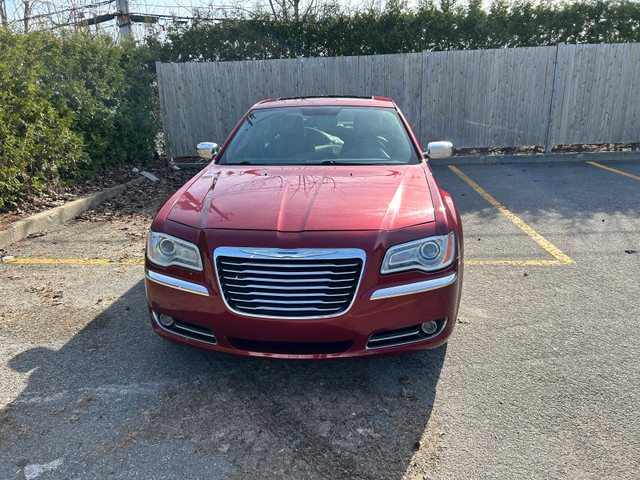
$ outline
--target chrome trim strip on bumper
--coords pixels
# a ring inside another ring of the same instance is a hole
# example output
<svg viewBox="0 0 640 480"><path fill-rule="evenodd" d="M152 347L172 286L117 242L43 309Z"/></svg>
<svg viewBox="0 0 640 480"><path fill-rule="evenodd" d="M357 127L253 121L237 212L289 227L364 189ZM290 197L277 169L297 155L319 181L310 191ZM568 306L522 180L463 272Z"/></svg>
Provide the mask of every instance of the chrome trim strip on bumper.
<svg viewBox="0 0 640 480"><path fill-rule="evenodd" d="M173 277L162 274L146 269L145 270L145 274L146 278L157 283L183 291L205 296L209 296L209 292L205 286L189 282Z"/></svg>
<svg viewBox="0 0 640 480"><path fill-rule="evenodd" d="M420 333L418 328L410 334L414 336L414 338L392 344L375 345L371 346L372 338L378 335L378 337L372 340L379 343L398 338L408 338L410 335L391 335L385 336L384 333L372 335L369 339L366 346L366 350L372 350L386 348L392 348L407 345L432 339L436 337L442 333L447 325L448 319L446 316L440 327L432 334L419 337Z"/></svg>
<svg viewBox="0 0 640 480"><path fill-rule="evenodd" d="M382 334L377 338L374 340L395 340L397 339L415 336L418 334L417 328L416 331L411 331L400 334L394 334L386 335Z"/></svg>
<svg viewBox="0 0 640 480"><path fill-rule="evenodd" d="M177 330L170 329L165 327L159 320L157 312L151 310L153 319L156 325L162 330L171 334L179 336L187 339L204 343L211 345L217 345L217 339L215 335L196 330L188 327L183 324L178 327ZM208 339L198 338L184 334L184 330L195 335L199 335L203 337L209 337Z"/></svg>
<svg viewBox="0 0 640 480"><path fill-rule="evenodd" d="M371 300L375 300L388 298L405 295L425 292L448 286L455 282L458 273L453 273L448 276L436 279L401 285L393 287L379 289L373 292L370 298Z"/></svg>

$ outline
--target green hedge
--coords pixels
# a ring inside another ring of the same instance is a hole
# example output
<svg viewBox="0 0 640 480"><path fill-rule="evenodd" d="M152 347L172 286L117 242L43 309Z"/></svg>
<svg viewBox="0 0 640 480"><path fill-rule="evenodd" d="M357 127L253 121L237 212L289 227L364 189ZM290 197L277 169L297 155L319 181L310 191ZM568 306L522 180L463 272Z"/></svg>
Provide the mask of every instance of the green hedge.
<svg viewBox="0 0 640 480"><path fill-rule="evenodd" d="M24 194L34 193L81 176L88 176L105 166L126 161L146 161L152 154L158 129L155 110L156 97L152 88L154 74L148 66L148 49L127 45L116 45L110 37L74 32L65 32L58 36L45 32L17 34L6 29L0 29L0 209L16 204Z"/></svg>
<svg viewBox="0 0 640 480"><path fill-rule="evenodd" d="M329 3L325 8L300 18L274 18L265 12L254 15L233 12L221 21L212 21L201 18L188 25L177 23L169 28L166 42L161 43L155 38L147 38L147 43L163 61L228 61L296 57L364 55L418 52L426 50L460 50L554 45L558 43L619 43L640 41L640 3L626 0L581 0L561 3L529 0L494 0L486 11L482 6L482 0L457 1L453 0L421 0L416 8L410 9L404 0L388 0L383 9L373 7L353 12Z"/></svg>

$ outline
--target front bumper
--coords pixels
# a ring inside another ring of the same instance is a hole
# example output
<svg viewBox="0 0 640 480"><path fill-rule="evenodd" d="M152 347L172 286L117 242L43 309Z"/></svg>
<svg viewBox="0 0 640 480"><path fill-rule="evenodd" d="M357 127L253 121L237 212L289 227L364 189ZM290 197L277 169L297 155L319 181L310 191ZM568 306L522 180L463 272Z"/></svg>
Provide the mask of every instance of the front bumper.
<svg viewBox="0 0 640 480"><path fill-rule="evenodd" d="M204 282L189 281L161 268L147 265L145 283L153 328L164 338L198 347L234 354L274 358L309 359L380 355L435 348L445 342L452 332L457 314L462 279L457 262L446 271L426 276L417 274L413 279L366 288L366 283L359 290L351 308L343 314L330 318L310 318L302 319L253 317L230 312L219 292ZM433 335L426 335L420 331L420 324L432 321L437 322L439 327ZM174 322L169 328L160 321L160 315L172 318Z"/></svg>

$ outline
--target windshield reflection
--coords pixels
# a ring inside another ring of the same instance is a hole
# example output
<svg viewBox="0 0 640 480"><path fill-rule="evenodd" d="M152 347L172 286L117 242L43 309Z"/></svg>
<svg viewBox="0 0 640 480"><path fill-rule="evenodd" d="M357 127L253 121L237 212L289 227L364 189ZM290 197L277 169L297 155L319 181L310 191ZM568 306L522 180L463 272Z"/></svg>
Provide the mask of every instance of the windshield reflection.
<svg viewBox="0 0 640 480"><path fill-rule="evenodd" d="M419 163L419 157L397 112L392 108L370 107L337 107L317 106L313 107L294 107L263 109L256 109L249 114L217 162L221 165L398 165Z"/></svg>

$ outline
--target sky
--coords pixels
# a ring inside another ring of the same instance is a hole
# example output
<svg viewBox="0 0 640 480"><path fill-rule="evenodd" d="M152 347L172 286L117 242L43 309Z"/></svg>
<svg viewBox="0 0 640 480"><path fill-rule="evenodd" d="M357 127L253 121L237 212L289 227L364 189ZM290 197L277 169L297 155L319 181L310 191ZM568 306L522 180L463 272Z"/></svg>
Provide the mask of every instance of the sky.
<svg viewBox="0 0 640 480"><path fill-rule="evenodd" d="M220 9L228 9L241 8L249 11L255 10L257 2L261 1L266 4L269 0L128 0L130 14L153 14L167 17L159 19L159 26L171 24L171 16L184 17L192 17L197 9L205 9L212 4ZM62 24L72 23L117 11L116 0L30 0L32 23L36 23L51 15L55 22ZM9 19L22 28L21 18L24 18L24 0L0 0L5 2ZM383 6L385 0L338 0L342 5L351 6L365 5L371 2L378 2ZM91 27L116 35L118 30L114 21L103 23L98 27ZM139 39L145 35L144 25L134 24L134 36ZM483 6L488 9L492 0L483 0ZM418 0L408 0L410 4Z"/></svg>
<svg viewBox="0 0 640 480"><path fill-rule="evenodd" d="M129 12L133 14L148 14L162 16L159 20L160 25L167 25L172 22L171 16L188 18L193 16L197 10L206 10L212 5L221 10L230 10L238 8L253 12L260 1L268 5L268 0L127 0L129 5ZM76 22L118 11L116 0L28 0L31 10L32 25L50 18L60 25ZM24 0L0 0L5 3L9 20L19 29L23 28L23 20L25 16ZM116 22L112 21L107 23L103 23L97 28L110 33L117 33ZM134 23L134 32L137 38L144 34L144 26ZM369 0L337 0L343 4L352 4Z"/></svg>

